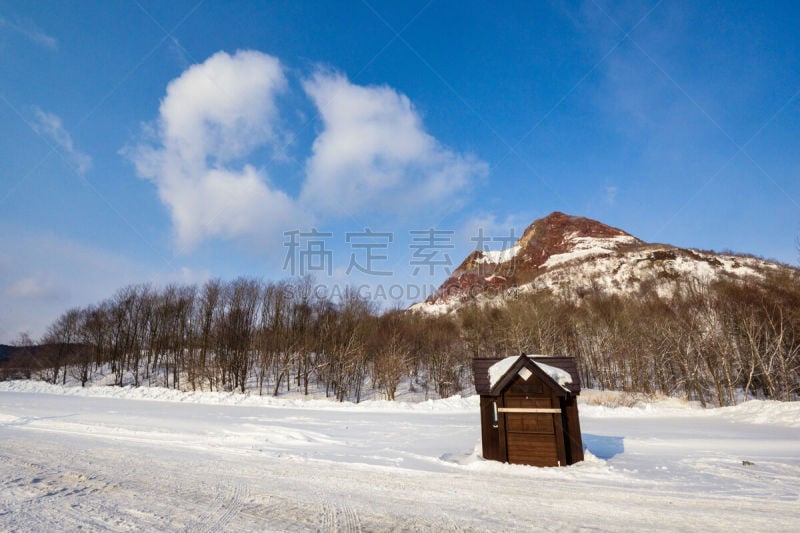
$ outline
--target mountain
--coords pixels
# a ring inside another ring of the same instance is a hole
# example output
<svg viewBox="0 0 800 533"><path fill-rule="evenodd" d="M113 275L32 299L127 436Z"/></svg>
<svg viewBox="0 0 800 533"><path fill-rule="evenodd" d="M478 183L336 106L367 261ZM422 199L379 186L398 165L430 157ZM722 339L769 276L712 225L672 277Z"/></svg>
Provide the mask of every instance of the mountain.
<svg viewBox="0 0 800 533"><path fill-rule="evenodd" d="M662 299L689 291L721 279L744 280L761 280L768 272L784 270L798 274L797 269L754 257L681 248L663 244L647 243L622 230L591 219L555 212L533 222L512 247L501 251L473 251L436 292L423 302L413 305L411 309L426 313L438 314L451 311L468 302L487 302L525 292L546 291L571 301L577 301L589 294L598 292L611 295L635 295L655 292Z"/></svg>

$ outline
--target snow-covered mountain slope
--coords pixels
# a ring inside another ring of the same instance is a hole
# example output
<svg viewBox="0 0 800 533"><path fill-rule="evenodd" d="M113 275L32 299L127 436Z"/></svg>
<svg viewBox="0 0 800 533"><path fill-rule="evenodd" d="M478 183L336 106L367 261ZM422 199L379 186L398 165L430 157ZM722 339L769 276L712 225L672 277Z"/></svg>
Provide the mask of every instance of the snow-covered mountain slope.
<svg viewBox="0 0 800 533"><path fill-rule="evenodd" d="M645 292L650 289L655 290L660 297L668 298L722 279L762 279L768 271L782 268L777 264L758 259L654 245L622 253L599 254L555 263L558 268L550 268L531 282L518 287L523 291L533 291L545 289L566 298L579 298L588 291L598 291L621 296ZM555 255L549 261L559 258Z"/></svg>
<svg viewBox="0 0 800 533"><path fill-rule="evenodd" d="M411 306L414 311L436 314L452 311L467 302L502 302L503 298L528 292L547 291L564 299L576 301L591 293L627 296L653 292L663 298L670 298L723 279L736 280L760 280L768 273L783 270L798 275L797 269L752 257L686 249L662 244L649 244L623 231L592 220L556 212L531 224L514 246L506 250L494 252L473 251L442 285L439 290L425 301Z"/></svg>

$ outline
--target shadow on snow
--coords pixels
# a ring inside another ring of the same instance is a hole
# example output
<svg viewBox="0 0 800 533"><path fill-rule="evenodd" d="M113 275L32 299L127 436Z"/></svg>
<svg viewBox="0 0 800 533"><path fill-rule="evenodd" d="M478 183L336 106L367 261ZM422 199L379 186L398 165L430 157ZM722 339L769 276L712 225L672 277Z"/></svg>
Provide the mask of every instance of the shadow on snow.
<svg viewBox="0 0 800 533"><path fill-rule="evenodd" d="M610 459L619 454L624 453L624 437L607 436L588 434L584 433L582 436L583 440L584 450L588 450L594 456L605 460Z"/></svg>

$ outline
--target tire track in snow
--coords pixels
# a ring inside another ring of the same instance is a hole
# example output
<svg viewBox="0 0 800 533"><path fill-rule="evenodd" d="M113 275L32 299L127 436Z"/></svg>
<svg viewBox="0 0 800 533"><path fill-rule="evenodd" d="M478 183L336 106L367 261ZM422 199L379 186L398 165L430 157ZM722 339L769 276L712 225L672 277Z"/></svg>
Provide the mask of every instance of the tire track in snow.
<svg viewBox="0 0 800 533"><path fill-rule="evenodd" d="M329 532L335 530L336 522L336 511L335 507L331 505L329 501L323 501L319 527L317 529L318 532Z"/></svg>
<svg viewBox="0 0 800 533"><path fill-rule="evenodd" d="M215 533L227 531L229 526L234 518L243 508L242 494L244 493L243 487L239 484L234 483L229 493L225 497L220 499L221 505L221 513L215 518L211 524L205 527L203 531L210 533ZM220 493L218 484L217 490L218 496Z"/></svg>
<svg viewBox="0 0 800 533"><path fill-rule="evenodd" d="M21 496L16 506L5 506L0 516L9 515L13 518L12 524L21 522L26 530L47 530L52 528L53 519L52 508L58 507L58 523L67 530L72 529L71 525L101 529L107 528L110 522L103 517L111 518L108 512L103 513L102 505L98 504L91 496L114 489L115 485L98 476L88 475L70 470L63 470L21 460L16 466L24 468L24 472L1 484L3 494ZM2 462L7 464L11 462L9 457L3 457Z"/></svg>
<svg viewBox="0 0 800 533"><path fill-rule="evenodd" d="M344 503L337 507L337 530L348 533L361 532L361 528L359 516L355 510L351 505Z"/></svg>
<svg viewBox="0 0 800 533"><path fill-rule="evenodd" d="M321 505L319 524L317 528L317 532L329 532L333 531L347 533L362 532L360 517L356 510L350 505L346 503L337 503L327 499L324 499Z"/></svg>

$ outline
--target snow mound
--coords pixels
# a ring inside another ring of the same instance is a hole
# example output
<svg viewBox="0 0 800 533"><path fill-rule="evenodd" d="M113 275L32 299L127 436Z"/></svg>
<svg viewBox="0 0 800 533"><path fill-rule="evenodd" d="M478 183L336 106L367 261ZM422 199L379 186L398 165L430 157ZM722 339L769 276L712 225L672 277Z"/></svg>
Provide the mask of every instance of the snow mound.
<svg viewBox="0 0 800 533"><path fill-rule="evenodd" d="M73 396L187 403L209 405L235 405L274 408L305 408L330 411L351 410L370 412L460 413L473 412L478 408L479 398L474 395L466 397L454 396L447 398L417 402L378 400L367 400L359 403L345 402L338 402L331 399L315 399L303 397L285 398L244 394L237 392L201 392L183 391L158 387L132 387L100 386L88 387L55 385L39 381L20 380L14 381L0 382L0 391L24 393L52 394Z"/></svg>
<svg viewBox="0 0 800 533"><path fill-rule="evenodd" d="M751 400L735 406L720 408L716 410L725 418L735 422L758 424L771 424L794 428L800 428L800 402L784 402L768 400Z"/></svg>

